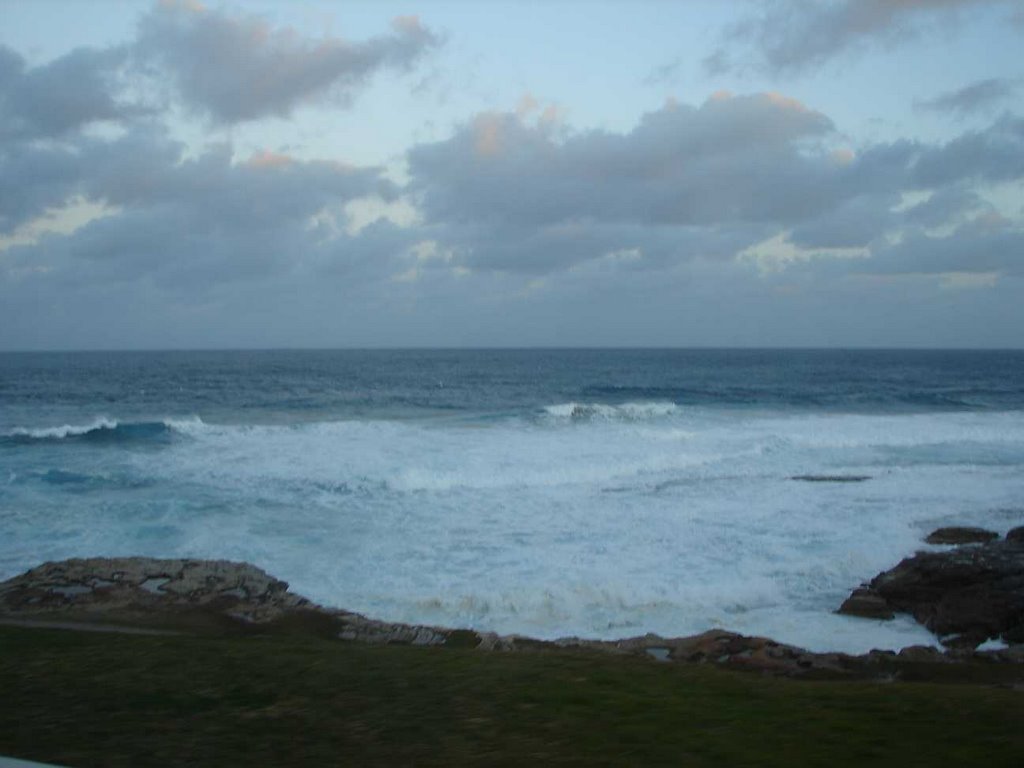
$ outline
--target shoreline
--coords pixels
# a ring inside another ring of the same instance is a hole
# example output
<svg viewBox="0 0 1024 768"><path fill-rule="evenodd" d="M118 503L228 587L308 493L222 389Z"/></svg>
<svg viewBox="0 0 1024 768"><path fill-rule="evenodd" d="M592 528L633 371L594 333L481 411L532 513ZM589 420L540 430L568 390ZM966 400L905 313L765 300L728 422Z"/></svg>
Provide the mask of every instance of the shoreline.
<svg viewBox="0 0 1024 768"><path fill-rule="evenodd" d="M1024 751L1024 644L1002 651L914 646L859 655L823 654L719 630L679 639L648 635L615 641L542 640L446 628L387 623L309 602L254 565L221 561L96 558L46 563L0 585L0 754L60 765L190 766L195 765L620 765L907 766L1019 765Z"/></svg>
<svg viewBox="0 0 1024 768"><path fill-rule="evenodd" d="M948 643L946 650L916 644L897 650L874 650L861 654L811 651L764 637L748 636L718 628L679 638L652 634L608 640L567 637L551 640L457 628L382 621L341 609L322 606L290 591L288 585L251 564L228 561L131 557L74 559L45 563L0 584L0 625L128 634L238 635L300 633L349 643L445 647L499 652L578 651L643 657L661 663L704 664L790 677L890 678L907 664L1021 664L1024 660L1024 644L1018 643L997 649L975 648L980 644ZM856 611L866 603L862 585L839 611L879 619L877 596L868 596L868 611Z"/></svg>

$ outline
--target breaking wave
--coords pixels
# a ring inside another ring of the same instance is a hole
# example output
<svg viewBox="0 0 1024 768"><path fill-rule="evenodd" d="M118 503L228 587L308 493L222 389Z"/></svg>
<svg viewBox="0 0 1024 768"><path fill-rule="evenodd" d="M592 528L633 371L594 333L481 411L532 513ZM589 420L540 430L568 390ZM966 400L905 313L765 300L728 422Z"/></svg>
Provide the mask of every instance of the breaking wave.
<svg viewBox="0 0 1024 768"><path fill-rule="evenodd" d="M29 444L40 441L77 441L93 443L108 443L143 442L147 441L166 442L175 432L188 433L204 423L197 417L182 420L136 421L122 422L104 417L100 417L88 424L30 428L16 428L0 435L0 442L16 444Z"/></svg>
<svg viewBox="0 0 1024 768"><path fill-rule="evenodd" d="M628 402L616 405L571 402L545 406L543 410L550 417L557 419L585 421L646 421L675 415L680 409L675 403L656 401L654 402Z"/></svg>

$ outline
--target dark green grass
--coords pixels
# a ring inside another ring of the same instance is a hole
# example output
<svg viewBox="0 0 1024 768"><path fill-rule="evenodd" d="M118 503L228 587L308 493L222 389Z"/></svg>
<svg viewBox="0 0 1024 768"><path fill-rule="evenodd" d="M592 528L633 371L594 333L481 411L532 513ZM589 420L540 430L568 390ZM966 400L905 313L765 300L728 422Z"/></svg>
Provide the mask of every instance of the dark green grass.
<svg viewBox="0 0 1024 768"><path fill-rule="evenodd" d="M136 636L0 627L0 754L78 766L263 765L692 765L696 766L913 765L1024 766L1024 692L979 685L786 680L703 667L572 652L500 654L468 650L364 646L299 635L264 637Z"/></svg>

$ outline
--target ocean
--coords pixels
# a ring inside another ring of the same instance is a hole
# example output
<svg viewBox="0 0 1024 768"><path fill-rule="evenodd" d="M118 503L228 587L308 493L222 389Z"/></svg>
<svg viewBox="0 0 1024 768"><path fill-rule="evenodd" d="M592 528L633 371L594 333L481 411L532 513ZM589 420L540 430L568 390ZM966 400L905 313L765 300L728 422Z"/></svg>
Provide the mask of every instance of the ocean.
<svg viewBox="0 0 1024 768"><path fill-rule="evenodd" d="M953 524L981 525L1001 533L1024 522L1024 351L568 350L455 350L0 353L0 580L50 559L132 555L246 560L263 568L314 601L384 619L535 636L613 638L654 632L673 637L718 628L766 636L812 649L855 652L937 641L907 617L884 623L834 614L851 589L920 548L930 529Z"/></svg>

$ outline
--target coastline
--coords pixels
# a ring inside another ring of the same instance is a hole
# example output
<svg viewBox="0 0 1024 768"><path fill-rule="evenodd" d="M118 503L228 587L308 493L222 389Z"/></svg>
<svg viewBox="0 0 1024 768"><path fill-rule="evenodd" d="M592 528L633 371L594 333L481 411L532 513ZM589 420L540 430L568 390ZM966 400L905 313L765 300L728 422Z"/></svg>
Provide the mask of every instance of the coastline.
<svg viewBox="0 0 1024 768"><path fill-rule="evenodd" d="M497 765L742 765L1017 765L1024 754L1024 645L996 650L916 647L854 655L813 653L772 641L718 630L680 639L649 635L610 642L567 638L555 642L438 627L389 623L311 603L256 566L225 561L95 558L46 563L0 585L0 754L64 765Z"/></svg>
<svg viewBox="0 0 1024 768"><path fill-rule="evenodd" d="M1024 645L1019 638L1024 602L1016 582L1024 571L1024 539L1015 528L1004 542L983 535L981 544L969 538L945 553L918 553L927 563L953 564L956 583L949 583L949 574L939 568L943 591L938 595L933 584L922 587L929 604L923 612L905 598L900 604L882 583L892 573L910 570L910 581L921 580L911 558L854 591L837 611L871 620L888 620L898 611L908 612L933 631L934 604L952 594L953 601L980 600L977 587L962 563L981 556L984 579L992 580L989 550L998 546L1011 582L1007 592L987 596L1002 609L1001 620L1010 627L1003 647L992 647L978 628L981 608L970 605L962 632L941 638L945 649L919 645L864 653L815 652L764 637L748 636L717 628L681 638L652 634L609 640L570 637L548 640L467 629L381 621L339 608L322 606L290 591L287 584L251 564L219 560L131 558L88 558L45 563L0 584L0 625L140 634L251 634L299 631L342 642L370 644L451 647L500 652L570 650L645 657L659 662L708 664L790 677L825 676L884 679L893 677L893 666L909 663L1024 663ZM946 617L944 627L957 626L955 617ZM975 529L939 529L931 537L950 531ZM888 604L879 589L895 604Z"/></svg>

